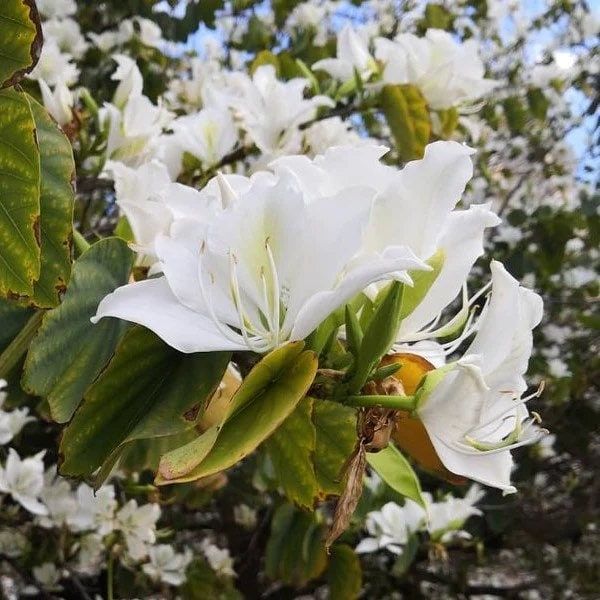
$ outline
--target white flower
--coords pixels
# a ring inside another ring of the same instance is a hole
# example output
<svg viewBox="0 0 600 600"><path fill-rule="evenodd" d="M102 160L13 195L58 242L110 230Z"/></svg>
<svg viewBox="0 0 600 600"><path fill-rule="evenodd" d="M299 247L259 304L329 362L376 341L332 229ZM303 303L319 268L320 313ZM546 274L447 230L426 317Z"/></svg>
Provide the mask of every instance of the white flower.
<svg viewBox="0 0 600 600"><path fill-rule="evenodd" d="M45 590L56 591L62 589L59 583L62 577L61 571L57 568L55 564L50 562L46 562L41 565L33 567L32 571L35 578L42 586Z"/></svg>
<svg viewBox="0 0 600 600"><path fill-rule="evenodd" d="M476 100L495 87L496 83L484 78L484 67L478 56L478 41L468 40L460 44L446 31L430 28L423 39L409 33L398 34L394 41L379 37L375 42L376 57L384 63L383 80L391 84L414 84L419 88L433 109L446 109L461 103Z"/></svg>
<svg viewBox="0 0 600 600"><path fill-rule="evenodd" d="M91 32L87 34L92 43L103 52L107 53L115 47L123 42L122 37L118 31L113 31L109 30L98 34Z"/></svg>
<svg viewBox="0 0 600 600"><path fill-rule="evenodd" d="M80 573L92 576L98 574L102 567L105 549L100 535L95 533L91 533L81 537L77 545L78 553L75 568Z"/></svg>
<svg viewBox="0 0 600 600"><path fill-rule="evenodd" d="M2 408L8 394L4 390L7 381L0 379L0 446L9 443L15 436L19 434L25 425L36 420L35 418L29 415L29 410L27 407L17 408L11 411L4 411Z"/></svg>
<svg viewBox="0 0 600 600"><path fill-rule="evenodd" d="M317 121L305 130L305 140L310 149L312 155L316 155L324 153L330 148L334 146L353 145L365 142L353 128L339 117L333 117L331 118Z"/></svg>
<svg viewBox="0 0 600 600"><path fill-rule="evenodd" d="M232 150L238 139L237 131L229 109L206 108L195 114L181 117L172 122L172 128L175 133L176 141L183 151L187 152L197 158L205 168L215 165L228 153Z"/></svg>
<svg viewBox="0 0 600 600"><path fill-rule="evenodd" d="M233 566L233 560L228 549L221 549L206 539L201 542L201 548L210 566L218 575L228 577L235 577L236 575Z"/></svg>
<svg viewBox="0 0 600 600"><path fill-rule="evenodd" d="M381 251L385 246L406 244L422 262L438 256L443 261L440 271L422 300L402 322L398 335L399 343L435 337L435 333L418 333L429 323L459 294L475 261L483 254L483 235L486 228L496 225L501 221L489 209L489 205L473 205L467 210L454 210L472 174L471 149L458 143L442 141L427 145L423 159L410 162L399 172L385 182L376 200L366 239L365 252Z"/></svg>
<svg viewBox="0 0 600 600"><path fill-rule="evenodd" d="M44 36L45 44L51 41L57 44L61 51L68 53L77 59L81 59L85 53L88 47L88 43L86 42L79 25L75 19L54 19L44 22L42 27Z"/></svg>
<svg viewBox="0 0 600 600"><path fill-rule="evenodd" d="M146 45L151 47L158 48L162 45L163 41L161 29L157 24L150 20L142 17L137 16L132 19L127 19L121 22L119 26L119 42L122 43L126 42L135 36L138 36L141 42Z"/></svg>
<svg viewBox="0 0 600 600"><path fill-rule="evenodd" d="M43 45L41 53L38 63L29 75L30 78L38 80L43 79L48 85L53 86L61 82L67 85L72 85L77 82L79 75L79 70L72 62L73 57L69 54L62 52L56 43L51 40Z"/></svg>
<svg viewBox="0 0 600 600"><path fill-rule="evenodd" d="M251 508L245 504L241 504L234 507L233 513L235 522L240 525L247 529L252 529L256 527L257 521L257 511Z"/></svg>
<svg viewBox="0 0 600 600"><path fill-rule="evenodd" d="M57 475L56 466L52 466L46 472L44 478L44 485L41 495L41 499L48 510L47 516L40 517L39 521L41 526L47 528L60 527L68 522L68 518L76 512L77 508L77 502L74 494L68 481Z"/></svg>
<svg viewBox="0 0 600 600"><path fill-rule="evenodd" d="M38 80L45 108L61 127L73 121L73 111L74 99L73 95L66 85L61 81L57 82L53 92L43 79Z"/></svg>
<svg viewBox="0 0 600 600"><path fill-rule="evenodd" d="M317 106L333 106L332 100L324 96L316 96L309 99L304 99L304 90L308 84L307 79L295 78L285 82L277 80L275 69L271 64L258 67L251 79L244 73L234 73L230 79L235 94L230 100L231 106L235 108L241 119L243 127L260 150L267 154L298 151L301 138L298 125L315 117Z"/></svg>
<svg viewBox="0 0 600 600"><path fill-rule="evenodd" d="M335 79L341 82L345 82L354 78L356 69L361 79L366 80L377 70L377 66L370 54L366 43L356 31L351 26L346 24L338 36L336 58L323 59L315 62L312 68L315 70L323 70L327 72Z"/></svg>
<svg viewBox="0 0 600 600"><path fill-rule="evenodd" d="M492 266L492 291L491 300L479 321L477 334L461 360L446 367L446 371L433 372L433 377L441 379L428 390L425 384L423 397L419 401L417 412L441 461L450 472L501 489L506 493L517 491L509 482L513 462L510 450L521 445L535 443L546 432L535 425L536 418L530 419L524 403L530 398L520 398L527 387L523 375L526 370L532 347L532 330L542 319L542 300L537 294L521 287L499 262L493 261Z"/></svg>
<svg viewBox="0 0 600 600"><path fill-rule="evenodd" d="M427 527L432 539L444 542L449 542L457 538L467 538L471 536L466 532L462 531L462 527L470 516L478 516L483 513L474 506L485 494L479 486L473 484L463 499L450 495L439 502L432 502L430 494L424 493L428 507L428 516Z"/></svg>
<svg viewBox="0 0 600 600"><path fill-rule="evenodd" d="M572 374L566 362L559 357L555 357L547 360L548 372L552 377L559 378L570 377Z"/></svg>
<svg viewBox="0 0 600 600"><path fill-rule="evenodd" d="M95 530L98 534L103 536L113 531L115 525L114 520L114 516L117 505L114 488L110 485L103 486L95 492L91 487L82 482L77 489L77 510L67 518L68 525L75 531L88 531Z"/></svg>
<svg viewBox="0 0 600 600"><path fill-rule="evenodd" d="M367 530L371 536L363 539L354 550L358 553L368 553L377 551L381 549L386 549L395 554L402 554L402 546L406 544L410 535L419 530L425 521L427 515L423 508L414 502L407 499L402 507L392 501L384 505L381 510L368 513L366 523Z"/></svg>
<svg viewBox="0 0 600 600"><path fill-rule="evenodd" d="M160 516L160 508L158 504L148 504L138 507L136 500L130 500L116 513L116 529L120 530L124 536L128 554L135 561L142 560L148 553L148 547L156 541L156 523Z"/></svg>
<svg viewBox="0 0 600 600"><path fill-rule="evenodd" d="M599 277L595 270L588 267L580 266L578 267L574 267L568 270L563 273L565 285L572 288L577 288L585 286L592 282L598 281Z"/></svg>
<svg viewBox="0 0 600 600"><path fill-rule="evenodd" d="M258 173L237 189L229 188L227 206L208 223L187 221L175 222L169 237L159 237L154 244L165 276L121 287L101 301L93 322L109 315L143 324L183 353L230 349L250 349L257 352L266 352L290 340L303 340L331 313L371 283L383 279L397 278L409 282L406 269L427 269L407 247L392 246L354 266L351 262L361 247L363 233L369 218L374 190L350 181L336 192L318 191L318 181L313 181L313 192L303 189L300 182L291 172L281 169L280 174ZM328 174L323 172L324 187Z"/></svg>
<svg viewBox="0 0 600 600"><path fill-rule="evenodd" d="M143 77L135 61L128 56L121 54L113 54L112 59L118 64L117 68L111 77L112 80L119 81L119 83L113 97L113 104L121 110L131 98L142 96L143 84Z"/></svg>
<svg viewBox="0 0 600 600"><path fill-rule="evenodd" d="M77 9L75 0L37 0L36 5L41 15L48 19L53 18L62 18L67 17L76 13Z"/></svg>
<svg viewBox="0 0 600 600"><path fill-rule="evenodd" d="M178 586L182 584L186 578L186 569L192 559L192 552L187 548L184 553L176 553L173 547L165 544L158 545L150 547L148 551L149 563L144 564L142 568L144 572L151 578L156 581L161 581L169 585Z"/></svg>
<svg viewBox="0 0 600 600"><path fill-rule="evenodd" d="M42 458L46 452L44 451L22 460L13 448L9 448L9 454L4 468L0 467L0 491L8 494L28 511L36 515L47 515L47 509L39 500L44 484L44 466Z"/></svg>
<svg viewBox="0 0 600 600"><path fill-rule="evenodd" d="M152 154L152 143L156 141L164 128L172 119L173 115L160 105L156 106L145 96L131 96L122 110L110 103L106 103L99 113L100 122L104 125L108 123L107 158L131 165L140 165Z"/></svg>

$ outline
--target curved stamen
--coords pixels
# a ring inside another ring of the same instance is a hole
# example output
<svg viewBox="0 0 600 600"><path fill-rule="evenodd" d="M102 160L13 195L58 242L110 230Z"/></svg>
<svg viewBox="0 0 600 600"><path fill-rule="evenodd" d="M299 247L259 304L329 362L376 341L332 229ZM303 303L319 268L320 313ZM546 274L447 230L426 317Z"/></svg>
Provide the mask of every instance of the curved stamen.
<svg viewBox="0 0 600 600"><path fill-rule="evenodd" d="M276 266L272 252L269 245L269 238L267 238L265 242L265 247L269 261L270 272L271 276L272 306L273 313L272 318L274 326L272 333L274 334L274 345L279 346L280 328L280 292L278 275Z"/></svg>

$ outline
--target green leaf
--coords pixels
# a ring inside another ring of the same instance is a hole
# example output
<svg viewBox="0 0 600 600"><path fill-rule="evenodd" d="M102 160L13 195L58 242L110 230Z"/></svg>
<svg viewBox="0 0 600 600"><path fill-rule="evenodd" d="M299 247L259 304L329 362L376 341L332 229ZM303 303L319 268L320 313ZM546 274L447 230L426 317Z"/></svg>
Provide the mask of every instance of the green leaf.
<svg viewBox="0 0 600 600"><path fill-rule="evenodd" d="M345 544L336 544L331 548L331 552L329 564L327 571L327 580L329 588L329 598L332 600L351 600L358 597L360 593L362 585L362 570L358 557L352 548Z"/></svg>
<svg viewBox="0 0 600 600"><path fill-rule="evenodd" d="M410 271L410 275L413 280L413 286L405 286L402 301L402 307L400 315L402 319L411 314L413 311L422 301L437 278L444 264L445 259L445 255L441 248L425 262L433 269L429 271L420 270L418 271Z"/></svg>
<svg viewBox="0 0 600 600"><path fill-rule="evenodd" d="M189 566L186 573L186 580L178 590L178 595L184 600L205 600L209 599L220 600L243 600L243 596L236 590L231 577L219 577L217 573L202 559L195 559Z"/></svg>
<svg viewBox="0 0 600 600"><path fill-rule="evenodd" d="M264 65L272 65L275 69L278 76L279 76L279 62L278 57L268 50L261 50L255 57L250 65L249 70L253 75L257 68Z"/></svg>
<svg viewBox="0 0 600 600"><path fill-rule="evenodd" d="M74 196L73 182L75 173L75 166L70 142L41 105L35 99L28 97L36 127L40 153L41 179L40 208L41 259L40 277L34 285L33 302L36 306L46 308L55 307L59 302L60 296L66 288L71 273L71 237L73 224Z"/></svg>
<svg viewBox="0 0 600 600"><path fill-rule="evenodd" d="M275 478L289 500L307 508L312 508L314 500L318 493L318 488L313 463L313 456L316 446L316 432L311 419L314 399L310 398L304 398L278 429L267 441L265 445L273 466Z"/></svg>
<svg viewBox="0 0 600 600"><path fill-rule="evenodd" d="M459 117L459 113L455 107L450 107L452 108L437 111L438 116L440 120L441 134L442 138L449 139L455 130L458 125Z"/></svg>
<svg viewBox="0 0 600 600"><path fill-rule="evenodd" d="M316 444L314 456L314 467L319 487L323 496L340 494L343 487L341 478L343 468L354 449L357 440L356 431L356 410L335 402L324 400L315 400L313 410L313 421L316 432Z"/></svg>
<svg viewBox="0 0 600 600"><path fill-rule="evenodd" d="M176 460L182 453L169 453L162 458L156 481L158 485L193 480L213 474L231 467L250 453L274 432L293 411L308 390L314 378L317 367L317 357L312 351L303 351L304 342L292 342L270 353L253 368L232 399L225 419L218 426L218 434L209 451L205 453L208 442L195 440L194 445L201 448L202 452L196 466L184 475L180 475L182 469ZM213 437L215 433L207 432L202 437ZM191 466L186 462L185 471Z"/></svg>
<svg viewBox="0 0 600 600"><path fill-rule="evenodd" d="M0 91L0 296L30 296L33 292L33 282L39 277L40 267L40 249L38 239L38 234L40 207L39 201L40 191L40 162L35 132L35 126L30 107L25 94L11 89Z"/></svg>
<svg viewBox="0 0 600 600"><path fill-rule="evenodd" d="M451 28L454 18L451 12L447 8L440 4L435 3L431 3L426 5L424 17L418 24L420 31L424 32L430 28L448 30Z"/></svg>
<svg viewBox="0 0 600 600"><path fill-rule="evenodd" d="M400 325L403 303L403 296L406 286L395 280L385 289L380 292L383 298L376 308L365 330L352 378L349 385L350 392L358 392L364 384L372 370L389 350L394 342Z"/></svg>
<svg viewBox="0 0 600 600"><path fill-rule="evenodd" d="M505 99L502 103L508 126L513 134L518 134L523 131L527 123L528 114L526 108L521 100L517 97L513 96Z"/></svg>
<svg viewBox="0 0 600 600"><path fill-rule="evenodd" d="M386 448L376 453L367 453L367 460L370 466L380 475L384 482L397 492L402 495L412 500L426 509L425 501L422 496L422 492L420 482L416 474L408 461L391 442Z"/></svg>
<svg viewBox="0 0 600 600"><path fill-rule="evenodd" d="M327 557L323 541L325 533L325 527L318 521L315 513L303 511L289 504L284 504L278 508L274 515L271 525L271 530L265 553L265 572L268 577L296 587L304 585L309 581L320 576L327 564Z"/></svg>
<svg viewBox="0 0 600 600"><path fill-rule="evenodd" d="M540 120L546 119L547 111L550 106L550 102L541 89L537 88L532 88L527 93L528 104L531 112L534 117Z"/></svg>
<svg viewBox="0 0 600 600"><path fill-rule="evenodd" d="M0 88L12 86L19 82L25 75L33 69L39 58L43 40L39 15L34 0L3 0L0 6Z"/></svg>
<svg viewBox="0 0 600 600"><path fill-rule="evenodd" d="M133 254L125 242L117 238L106 238L93 245L74 263L70 282L62 303L56 308L46 314L37 336L33 340L26 360L22 384L29 393L46 398L50 405L53 419L63 423L70 419L88 387L99 374L113 353L119 339L127 327L125 322L107 317L94 326L90 321L101 299L117 287L126 283L133 263Z"/></svg>
<svg viewBox="0 0 600 600"><path fill-rule="evenodd" d="M184 354L170 347L149 330L135 326L126 333L116 350L114 356L102 374L86 392L84 401L63 434L60 450L64 458L60 473L73 476L88 475L102 466L99 482L106 476L126 445L136 440L170 436L194 427L197 419L220 382L230 358L230 353L206 353Z"/></svg>
<svg viewBox="0 0 600 600"><path fill-rule="evenodd" d="M27 308L4 299L0 298L0 353L4 350L27 322L33 313L32 309Z"/></svg>
<svg viewBox="0 0 600 600"><path fill-rule="evenodd" d="M395 141L399 156L404 162L422 158L431 133L431 127L429 113L426 101L419 89L409 84L401 85L384 85L381 94L381 106Z"/></svg>

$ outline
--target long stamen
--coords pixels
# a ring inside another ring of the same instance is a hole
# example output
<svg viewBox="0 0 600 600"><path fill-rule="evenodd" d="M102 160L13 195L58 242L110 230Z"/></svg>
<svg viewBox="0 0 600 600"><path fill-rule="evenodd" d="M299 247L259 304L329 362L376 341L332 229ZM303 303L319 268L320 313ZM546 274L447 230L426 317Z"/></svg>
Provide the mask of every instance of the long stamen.
<svg viewBox="0 0 600 600"><path fill-rule="evenodd" d="M199 278L200 289L203 301L207 307L212 320L218 329L227 339L236 343L240 343L241 342L239 334L235 332L227 325L222 323L218 318L215 312L212 300L212 295L207 294L206 291L204 281L204 275L201 264L202 262L200 257L199 266ZM211 280L215 281L211 273Z"/></svg>
<svg viewBox="0 0 600 600"><path fill-rule="evenodd" d="M269 261L270 272L272 283L272 302L273 318L272 316L274 327L273 332L275 336L274 342L275 346L279 346L280 326L280 295L279 282L277 270L273 255L269 245L269 238L265 242L265 247Z"/></svg>
<svg viewBox="0 0 600 600"><path fill-rule="evenodd" d="M242 301L239 286L239 282L237 274L237 261L234 254L230 251L229 253L230 271L230 279L233 302L239 317L240 329L244 340L250 349L257 352L257 347L250 339L249 332L249 328L252 329L252 333L255 333L250 323L248 329L246 323L247 320L243 310Z"/></svg>

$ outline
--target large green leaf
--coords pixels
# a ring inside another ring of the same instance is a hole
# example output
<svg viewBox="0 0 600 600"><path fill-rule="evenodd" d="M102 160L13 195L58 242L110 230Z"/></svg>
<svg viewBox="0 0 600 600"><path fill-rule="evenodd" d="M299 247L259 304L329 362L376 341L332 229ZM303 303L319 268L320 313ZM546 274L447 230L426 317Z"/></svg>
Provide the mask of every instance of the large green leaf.
<svg viewBox="0 0 600 600"><path fill-rule="evenodd" d="M352 548L345 544L337 544L332 547L329 564L327 571L327 578L329 590L329 598L332 600L351 600L358 597L362 586L362 570L358 557Z"/></svg>
<svg viewBox="0 0 600 600"><path fill-rule="evenodd" d="M33 313L32 309L26 308L5 299L0 298L0 353L4 350L27 322Z"/></svg>
<svg viewBox="0 0 600 600"><path fill-rule="evenodd" d="M317 577L323 572L327 564L327 557L323 540L325 532L324 527L317 519L315 513L303 511L288 503L279 507L275 513L271 525L271 530L265 553L265 571L268 577L295 586L300 586Z"/></svg>
<svg viewBox="0 0 600 600"><path fill-rule="evenodd" d="M99 480L108 473L127 444L137 440L170 436L193 428L207 401L212 396L221 380L230 358L230 353L221 352L184 354L170 347L151 331L137 326L128 331L117 348L111 362L86 393L84 401L64 433L60 448L63 459L61 473L74 476L89 475L98 468L103 467Z"/></svg>
<svg viewBox="0 0 600 600"><path fill-rule="evenodd" d="M395 141L399 156L404 162L422 158L431 133L431 126L428 108L425 99L418 88L409 84L400 85L384 85L381 94L381 106Z"/></svg>
<svg viewBox="0 0 600 600"><path fill-rule="evenodd" d="M314 425L311 419L314 399L310 398L304 398L293 412L267 441L265 445L273 466L275 478L289 500L307 508L311 508L318 493L318 486L314 469L313 461L316 444L316 433Z"/></svg>
<svg viewBox="0 0 600 600"><path fill-rule="evenodd" d="M35 125L28 101L23 93L10 89L0 91L0 296L30 296L33 292L33 282L38 278L40 270L40 248L38 243L40 180L40 162L35 133Z"/></svg>
<svg viewBox="0 0 600 600"><path fill-rule="evenodd" d="M323 400L315 400L313 411L313 421L316 432L316 447L314 455L314 462L315 472L321 493L325 495L339 495L343 488L343 468L354 449L357 440L356 429L356 410L331 401Z"/></svg>
<svg viewBox="0 0 600 600"><path fill-rule="evenodd" d="M392 489L404 496L411 499L425 508L426 506L422 496L420 481L408 461L391 442L386 448L376 453L367 453L367 460L370 465Z"/></svg>
<svg viewBox="0 0 600 600"><path fill-rule="evenodd" d="M70 277L71 265L71 237L73 224L74 194L73 183L75 168L71 144L65 135L57 126L42 106L30 96L29 100L37 131L37 137L40 151L41 181L40 209L41 259L40 277L34 285L33 303L38 307L49 308L57 305Z"/></svg>
<svg viewBox="0 0 600 600"><path fill-rule="evenodd" d="M404 318L413 312L427 294L440 273L445 261L445 253L440 249L431 257L426 262L433 269L429 271L422 270L416 271L411 271L410 275L413 280L413 285L404 287L402 299L402 305L400 317Z"/></svg>
<svg viewBox="0 0 600 600"><path fill-rule="evenodd" d="M127 325L118 319L106 318L94 326L90 321L101 299L117 287L126 283L133 263L133 254L125 242L117 238L106 238L93 245L74 263L70 282L63 301L57 308L47 313L37 335L32 342L26 361L22 384L29 393L47 398L51 408L52 416L57 422L65 422L70 419L90 384L94 381L110 358Z"/></svg>
<svg viewBox="0 0 600 600"><path fill-rule="evenodd" d="M0 4L0 87L6 87L16 84L26 73L30 72L38 61L42 45L42 32L39 17L34 0L3 0Z"/></svg>
<svg viewBox="0 0 600 600"><path fill-rule="evenodd" d="M304 342L292 342L270 353L253 368L233 398L224 421L210 429L188 447L184 447L164 456L159 468L156 483L161 484L190 481L216 473L234 465L250 453L274 432L293 411L308 390L316 374L317 358L312 351L303 351ZM194 461L194 451L199 453Z"/></svg>

